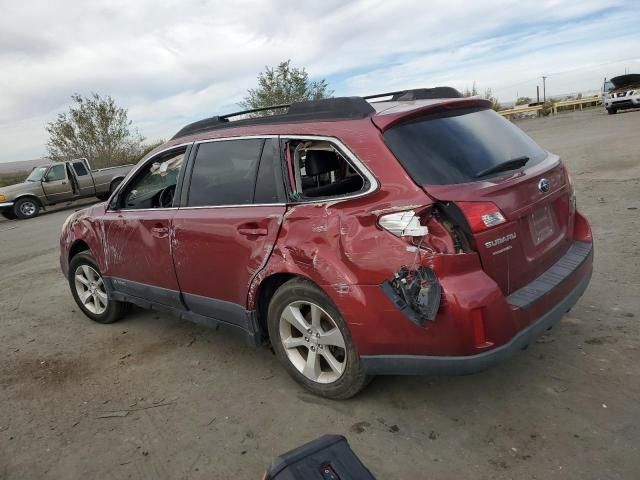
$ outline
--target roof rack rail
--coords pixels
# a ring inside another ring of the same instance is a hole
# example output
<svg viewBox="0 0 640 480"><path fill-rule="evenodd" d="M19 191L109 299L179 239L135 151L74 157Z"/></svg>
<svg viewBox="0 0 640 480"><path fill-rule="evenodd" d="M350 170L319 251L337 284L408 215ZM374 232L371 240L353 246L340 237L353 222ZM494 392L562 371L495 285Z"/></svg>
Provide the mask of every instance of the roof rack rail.
<svg viewBox="0 0 640 480"><path fill-rule="evenodd" d="M362 97L338 97L332 98L297 102L241 111L212 117L188 124L172 137L173 139L210 130L238 126L313 120L326 120L359 119L368 117L375 113L375 109ZM287 108L286 113L242 119L230 123L229 118L236 117L262 111L274 110Z"/></svg>
<svg viewBox="0 0 640 480"><path fill-rule="evenodd" d="M432 88L424 88L403 90L378 94L361 97L367 100L386 97L392 97L390 101L406 101L445 98L460 98L464 96L457 90L451 87L436 87Z"/></svg>
<svg viewBox="0 0 640 480"><path fill-rule="evenodd" d="M452 87L435 87L404 90L365 96L339 97L316 100L303 101L245 110L211 117L188 124L175 134L172 139L216 129L227 128L234 126L250 125L315 120L361 119L373 115L375 110L368 101L374 99L386 97L391 97L391 101L406 101L445 98L459 98L463 95ZM230 122L229 119L259 112L286 109L286 112L259 117L244 118Z"/></svg>

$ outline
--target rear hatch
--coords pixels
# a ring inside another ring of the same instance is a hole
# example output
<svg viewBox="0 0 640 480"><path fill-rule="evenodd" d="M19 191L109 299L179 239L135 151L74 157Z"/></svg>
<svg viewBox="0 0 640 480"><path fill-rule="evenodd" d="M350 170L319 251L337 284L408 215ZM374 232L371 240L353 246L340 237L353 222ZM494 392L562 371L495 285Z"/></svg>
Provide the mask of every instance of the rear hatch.
<svg viewBox="0 0 640 480"><path fill-rule="evenodd" d="M409 121L380 120L383 116L374 117L374 121L383 130L385 142L412 178L430 196L440 202L453 220L468 236L472 248L478 252L484 271L508 294L526 285L552 266L567 250L572 242L574 207L572 188L559 158L545 151L517 127L480 103L460 102L438 110L427 109L419 115L412 114Z"/></svg>

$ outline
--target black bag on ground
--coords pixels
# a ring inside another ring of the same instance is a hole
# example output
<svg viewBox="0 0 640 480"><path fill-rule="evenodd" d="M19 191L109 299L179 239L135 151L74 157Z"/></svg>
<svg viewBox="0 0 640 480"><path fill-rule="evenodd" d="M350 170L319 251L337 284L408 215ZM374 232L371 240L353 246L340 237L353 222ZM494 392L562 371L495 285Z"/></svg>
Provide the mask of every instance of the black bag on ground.
<svg viewBox="0 0 640 480"><path fill-rule="evenodd" d="M317 439L277 457L272 463L263 480L376 480L351 449L345 437L340 435L325 435Z"/></svg>

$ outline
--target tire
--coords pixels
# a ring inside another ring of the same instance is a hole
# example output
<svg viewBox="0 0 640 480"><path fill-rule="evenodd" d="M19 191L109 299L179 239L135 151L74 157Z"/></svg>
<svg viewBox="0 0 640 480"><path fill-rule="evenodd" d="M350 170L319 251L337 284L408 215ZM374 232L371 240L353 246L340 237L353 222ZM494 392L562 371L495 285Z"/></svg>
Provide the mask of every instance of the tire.
<svg viewBox="0 0 640 480"><path fill-rule="evenodd" d="M75 255L70 262L69 275L68 281L75 301L86 316L98 323L109 324L118 320L130 309L130 304L113 300L106 289L99 269L92 255L87 251ZM95 293L90 295L83 301L80 297L90 292L93 287Z"/></svg>
<svg viewBox="0 0 640 480"><path fill-rule="evenodd" d="M98 200L104 201L109 199L111 195L120 184L123 180L121 177L120 179L116 179L111 182L108 192L98 195L97 196Z"/></svg>
<svg viewBox="0 0 640 480"><path fill-rule="evenodd" d="M17 218L22 219L27 219L36 217L39 213L40 209L40 205L38 201L32 198L21 198L15 202L14 207L14 212Z"/></svg>
<svg viewBox="0 0 640 480"><path fill-rule="evenodd" d="M2 210L2 212L0 212L3 217L9 220L13 220L17 218L17 217L14 211L12 210Z"/></svg>
<svg viewBox="0 0 640 480"><path fill-rule="evenodd" d="M607 111L609 115L615 114L617 113L617 109L613 108L609 108L611 109L607 109Z"/></svg>
<svg viewBox="0 0 640 480"><path fill-rule="evenodd" d="M346 399L355 395L367 385L370 379L365 372L345 321L336 307L322 290L312 283L303 279L293 279L282 285L273 296L269 305L267 322L271 343L278 359L294 379L310 391L320 396L333 399Z"/></svg>

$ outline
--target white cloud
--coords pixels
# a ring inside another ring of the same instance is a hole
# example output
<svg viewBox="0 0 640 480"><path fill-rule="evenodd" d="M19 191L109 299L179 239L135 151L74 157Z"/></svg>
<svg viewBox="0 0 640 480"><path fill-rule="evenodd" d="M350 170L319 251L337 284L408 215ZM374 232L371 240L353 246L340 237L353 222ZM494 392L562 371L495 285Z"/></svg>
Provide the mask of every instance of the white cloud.
<svg viewBox="0 0 640 480"><path fill-rule="evenodd" d="M148 138L168 137L187 121L231 110L254 83L256 74L266 66L290 58L317 77L327 77L338 94L363 94L398 88L447 84L463 89L475 80L481 88L492 87L501 98L510 99L527 88L527 96L535 90L535 76L580 68L580 72L549 76L549 89L557 93L598 86L609 67L614 75L623 65L600 65L620 58L637 56L639 12L633 3L620 0L546 1L414 1L396 2L379 0L304 2L288 0L261 1L155 0L115 0L32 2L0 1L0 62L2 69L0 80L0 162L45 154L45 124L66 108L72 92L110 94L129 109L131 119Z"/></svg>

